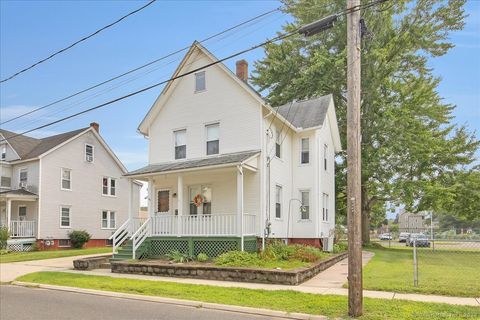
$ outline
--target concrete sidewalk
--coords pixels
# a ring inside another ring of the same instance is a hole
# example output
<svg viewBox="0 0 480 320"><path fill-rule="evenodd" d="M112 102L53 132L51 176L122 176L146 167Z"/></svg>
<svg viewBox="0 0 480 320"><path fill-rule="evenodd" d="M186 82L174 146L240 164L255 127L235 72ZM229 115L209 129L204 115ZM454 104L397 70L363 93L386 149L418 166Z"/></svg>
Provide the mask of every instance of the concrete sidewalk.
<svg viewBox="0 0 480 320"><path fill-rule="evenodd" d="M42 271L67 271L73 269L73 260L81 258L99 256L106 255L106 253L99 254L95 254L75 256L58 258L28 261L5 263L0 263L0 282L9 282L14 280L18 277L30 273Z"/></svg>

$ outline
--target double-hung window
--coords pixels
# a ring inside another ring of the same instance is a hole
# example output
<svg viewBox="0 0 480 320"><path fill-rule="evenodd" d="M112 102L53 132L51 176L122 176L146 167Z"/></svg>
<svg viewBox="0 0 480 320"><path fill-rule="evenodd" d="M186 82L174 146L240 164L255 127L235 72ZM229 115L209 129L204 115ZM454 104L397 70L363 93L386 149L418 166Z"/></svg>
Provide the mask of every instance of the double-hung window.
<svg viewBox="0 0 480 320"><path fill-rule="evenodd" d="M115 229L116 227L116 221L115 212L113 211L107 210L103 210L102 213L102 229Z"/></svg>
<svg viewBox="0 0 480 320"><path fill-rule="evenodd" d="M85 161L89 162L93 162L94 160L94 146L89 144L85 144Z"/></svg>
<svg viewBox="0 0 480 320"><path fill-rule="evenodd" d="M61 171L61 189L64 190L71 190L71 171L70 169L62 168Z"/></svg>
<svg viewBox="0 0 480 320"><path fill-rule="evenodd" d="M323 202L322 219L324 221L328 221L328 216L329 196L328 194L324 193L323 196Z"/></svg>
<svg viewBox="0 0 480 320"><path fill-rule="evenodd" d="M175 159L185 159L186 157L186 129L182 129L184 130L179 130L174 132L175 146Z"/></svg>
<svg viewBox="0 0 480 320"><path fill-rule="evenodd" d="M205 71L200 71L202 72L195 73L195 92L198 92L206 90L206 84Z"/></svg>
<svg viewBox="0 0 480 320"><path fill-rule="evenodd" d="M20 169L19 178L19 184L20 188L25 188L27 186L28 178L28 169L24 168L22 169Z"/></svg>
<svg viewBox="0 0 480 320"><path fill-rule="evenodd" d="M302 204L301 217L302 220L307 220L310 218L309 215L310 207L309 205L310 195L309 191L301 191L301 200Z"/></svg>
<svg viewBox="0 0 480 320"><path fill-rule="evenodd" d="M276 133L275 150L275 155L276 157L281 158L281 133L277 128Z"/></svg>
<svg viewBox="0 0 480 320"><path fill-rule="evenodd" d="M5 160L6 158L6 145L4 145L0 148L2 148L1 151L1 158L0 158L1 160Z"/></svg>
<svg viewBox="0 0 480 320"><path fill-rule="evenodd" d="M108 177L103 177L102 184L102 193L103 195L114 196L116 195L116 179Z"/></svg>
<svg viewBox="0 0 480 320"><path fill-rule="evenodd" d="M60 217L60 227L63 228L70 228L71 226L71 212L70 207L66 206L62 206L61 208Z"/></svg>
<svg viewBox="0 0 480 320"><path fill-rule="evenodd" d="M328 146L326 143L324 146L324 168L325 172L327 170L327 166L328 152Z"/></svg>
<svg viewBox="0 0 480 320"><path fill-rule="evenodd" d="M190 210L190 215L199 215L197 214L210 215L212 212L212 190L211 186L207 185L198 185L194 186L189 186Z"/></svg>
<svg viewBox="0 0 480 320"><path fill-rule="evenodd" d="M309 138L302 138L301 141L301 164L308 164L309 162Z"/></svg>
<svg viewBox="0 0 480 320"><path fill-rule="evenodd" d="M275 217L277 218L281 218L282 214L282 187L278 185L276 186L275 201Z"/></svg>
<svg viewBox="0 0 480 320"><path fill-rule="evenodd" d="M219 125L220 124L216 123L215 124L211 124L206 126L206 151L207 155L219 154Z"/></svg>

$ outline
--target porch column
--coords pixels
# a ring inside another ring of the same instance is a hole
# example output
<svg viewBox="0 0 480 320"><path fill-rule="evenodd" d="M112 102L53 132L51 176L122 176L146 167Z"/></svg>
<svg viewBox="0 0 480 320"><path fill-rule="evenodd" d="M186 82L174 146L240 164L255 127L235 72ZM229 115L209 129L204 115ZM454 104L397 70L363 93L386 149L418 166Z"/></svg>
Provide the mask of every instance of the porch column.
<svg viewBox="0 0 480 320"><path fill-rule="evenodd" d="M11 230L11 199L7 199L6 202L6 210L7 228L10 232Z"/></svg>
<svg viewBox="0 0 480 320"><path fill-rule="evenodd" d="M182 220L183 214L184 194L183 195L184 187L184 179L182 174L177 175L177 205L178 215L176 219L177 219L177 234L178 236L182 235Z"/></svg>
<svg viewBox="0 0 480 320"><path fill-rule="evenodd" d="M238 227L238 231L240 236L241 246L241 251L244 251L244 217L243 198L244 194L243 193L243 168L240 164L237 168L237 207Z"/></svg>
<svg viewBox="0 0 480 320"><path fill-rule="evenodd" d="M128 215L129 219L133 218L133 211L132 207L133 199L132 201L133 195L133 186L132 179L129 179L127 180L128 184Z"/></svg>
<svg viewBox="0 0 480 320"><path fill-rule="evenodd" d="M154 182L152 178L149 178L148 181L148 213L149 217L153 217L154 215L154 196L155 198L154 189Z"/></svg>

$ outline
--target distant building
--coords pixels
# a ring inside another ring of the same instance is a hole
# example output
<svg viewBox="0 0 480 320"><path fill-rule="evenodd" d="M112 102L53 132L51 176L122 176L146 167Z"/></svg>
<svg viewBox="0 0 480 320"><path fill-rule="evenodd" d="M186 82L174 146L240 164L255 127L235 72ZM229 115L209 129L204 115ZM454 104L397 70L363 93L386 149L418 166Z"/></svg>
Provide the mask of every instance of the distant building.
<svg viewBox="0 0 480 320"><path fill-rule="evenodd" d="M425 222L426 212L412 213L404 210L399 213L398 217L399 231L402 232L424 232L427 227Z"/></svg>

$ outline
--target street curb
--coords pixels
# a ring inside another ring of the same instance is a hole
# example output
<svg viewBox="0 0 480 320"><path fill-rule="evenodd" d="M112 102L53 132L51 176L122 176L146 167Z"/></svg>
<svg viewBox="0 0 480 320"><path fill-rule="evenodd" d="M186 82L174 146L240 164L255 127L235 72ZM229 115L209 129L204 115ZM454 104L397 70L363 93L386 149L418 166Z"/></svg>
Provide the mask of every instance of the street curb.
<svg viewBox="0 0 480 320"><path fill-rule="evenodd" d="M11 285L33 288L37 288L85 294L86 294L118 298L168 304L188 307L239 313L251 315L273 317L286 319L305 320L327 320L328 318L324 316L319 316L300 313L291 313L266 309L260 309L248 307L236 306L212 303L207 303L190 300L185 300L152 296L123 293L80 288L63 286L48 285L28 282L12 281Z"/></svg>

